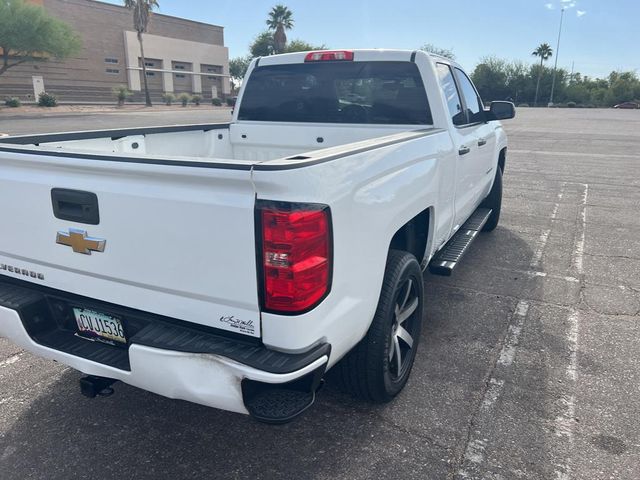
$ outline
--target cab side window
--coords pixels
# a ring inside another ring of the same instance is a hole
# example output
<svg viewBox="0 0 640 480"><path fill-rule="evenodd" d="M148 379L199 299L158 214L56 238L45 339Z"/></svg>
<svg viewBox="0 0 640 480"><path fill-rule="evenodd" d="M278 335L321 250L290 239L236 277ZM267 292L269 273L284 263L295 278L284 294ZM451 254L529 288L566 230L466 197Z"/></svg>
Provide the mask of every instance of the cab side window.
<svg viewBox="0 0 640 480"><path fill-rule="evenodd" d="M461 69L455 68L457 78L466 105L468 118L467 123L472 124L483 122L485 121L484 108L481 100L476 90L471 81L468 77Z"/></svg>
<svg viewBox="0 0 640 480"><path fill-rule="evenodd" d="M454 125L460 126L467 123L465 114L463 111L459 93L450 67L447 64L437 63L436 66L440 85L447 103L448 109Z"/></svg>

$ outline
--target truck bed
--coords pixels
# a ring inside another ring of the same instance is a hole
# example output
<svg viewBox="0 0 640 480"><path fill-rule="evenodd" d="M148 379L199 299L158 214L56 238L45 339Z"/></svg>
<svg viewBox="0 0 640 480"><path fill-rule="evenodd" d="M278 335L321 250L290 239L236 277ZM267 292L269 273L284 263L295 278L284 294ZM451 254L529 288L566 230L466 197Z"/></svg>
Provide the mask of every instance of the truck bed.
<svg viewBox="0 0 640 480"><path fill-rule="evenodd" d="M17 136L0 139L0 151L13 151L17 153L37 153L44 154L54 152L59 156L122 161L127 160L141 163L160 162L169 164L219 166L247 169L253 164L274 160L290 161L296 163L313 158L315 151L338 147L344 147L341 151L348 152L350 143L355 148L362 147L362 141L373 148L392 140L402 141L407 136L398 134L416 132L415 128L387 126L364 126L350 125L332 126L319 124L303 125L286 124L268 125L258 122L245 122L234 124L205 124L59 133L39 135Z"/></svg>

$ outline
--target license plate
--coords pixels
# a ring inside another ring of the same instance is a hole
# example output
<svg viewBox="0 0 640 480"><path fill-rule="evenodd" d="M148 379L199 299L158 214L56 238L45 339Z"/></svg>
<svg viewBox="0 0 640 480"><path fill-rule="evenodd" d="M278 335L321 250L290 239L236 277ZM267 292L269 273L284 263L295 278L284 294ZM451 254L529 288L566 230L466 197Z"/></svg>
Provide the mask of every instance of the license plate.
<svg viewBox="0 0 640 480"><path fill-rule="evenodd" d="M87 309L79 308L73 308L74 313L78 328L79 334L84 337L93 340L100 341L114 345L117 343L125 344L126 340L123 329L122 322L118 318L102 313Z"/></svg>

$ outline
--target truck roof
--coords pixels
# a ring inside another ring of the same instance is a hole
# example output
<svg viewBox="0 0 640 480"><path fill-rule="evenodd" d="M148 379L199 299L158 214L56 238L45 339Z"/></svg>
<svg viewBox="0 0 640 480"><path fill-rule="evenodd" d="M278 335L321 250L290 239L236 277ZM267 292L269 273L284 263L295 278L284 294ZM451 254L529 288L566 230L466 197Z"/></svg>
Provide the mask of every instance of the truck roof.
<svg viewBox="0 0 640 480"><path fill-rule="evenodd" d="M429 57L454 65L458 65L454 61L448 58L421 50L395 49L327 49L325 50L319 50L289 53L255 58L252 67L272 65L277 65L303 63L309 54L316 53L337 53L346 52L353 55L353 61L414 61L417 55Z"/></svg>

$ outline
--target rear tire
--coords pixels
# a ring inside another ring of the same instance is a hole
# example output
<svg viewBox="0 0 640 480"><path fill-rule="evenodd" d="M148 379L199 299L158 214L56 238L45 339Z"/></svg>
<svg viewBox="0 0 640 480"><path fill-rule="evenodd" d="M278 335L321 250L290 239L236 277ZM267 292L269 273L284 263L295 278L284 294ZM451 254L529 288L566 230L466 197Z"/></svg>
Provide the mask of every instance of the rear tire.
<svg viewBox="0 0 640 480"><path fill-rule="evenodd" d="M492 209L492 213L482 229L482 231L489 232L494 230L498 225L500 217L502 200L502 171L500 167L497 167L496 175L493 184L492 188L488 196L483 201L480 206L481 207Z"/></svg>
<svg viewBox="0 0 640 480"><path fill-rule="evenodd" d="M391 250L388 256L381 294L375 315L366 336L359 343L336 367L339 383L350 393L360 399L376 403L385 403L394 398L403 388L408 380L420 339L423 311L423 282L422 271L416 258L408 252Z"/></svg>

